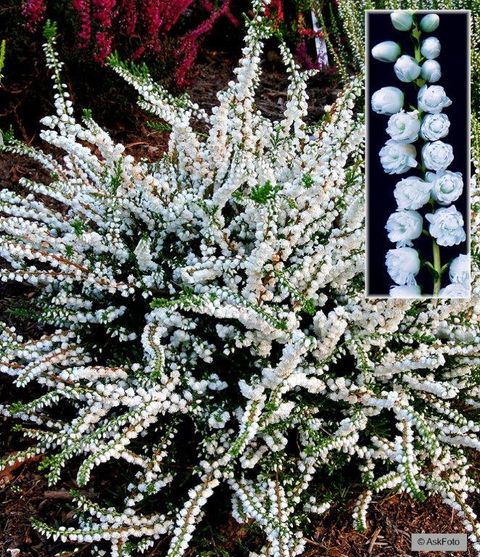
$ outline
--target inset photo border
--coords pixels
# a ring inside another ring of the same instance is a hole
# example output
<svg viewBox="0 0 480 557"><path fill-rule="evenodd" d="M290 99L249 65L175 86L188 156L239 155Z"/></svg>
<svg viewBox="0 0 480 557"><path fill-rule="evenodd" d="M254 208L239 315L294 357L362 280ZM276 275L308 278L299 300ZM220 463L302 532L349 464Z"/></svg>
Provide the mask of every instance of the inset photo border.
<svg viewBox="0 0 480 557"><path fill-rule="evenodd" d="M366 296L376 298L470 298L470 292L470 66L470 12L466 10L366 10L366 38L366 216Z"/></svg>

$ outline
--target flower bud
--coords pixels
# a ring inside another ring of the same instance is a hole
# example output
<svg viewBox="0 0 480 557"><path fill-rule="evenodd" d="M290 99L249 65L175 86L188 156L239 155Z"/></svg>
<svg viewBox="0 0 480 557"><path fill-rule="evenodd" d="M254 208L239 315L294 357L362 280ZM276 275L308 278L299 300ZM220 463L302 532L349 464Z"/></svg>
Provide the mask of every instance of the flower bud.
<svg viewBox="0 0 480 557"><path fill-rule="evenodd" d="M403 108L404 100L404 93L398 88L388 86L390 87L384 87L376 91L372 96L371 102L372 110L377 113L391 115L397 113Z"/></svg>
<svg viewBox="0 0 480 557"><path fill-rule="evenodd" d="M371 52L373 57L378 60L382 62L395 62L399 58L401 51L399 44L392 41L385 41L380 43L373 47Z"/></svg>
<svg viewBox="0 0 480 557"><path fill-rule="evenodd" d="M439 56L441 49L441 45L439 40L435 37L429 37L423 41L421 47L421 55L428 59L433 59Z"/></svg>
<svg viewBox="0 0 480 557"><path fill-rule="evenodd" d="M421 19L420 23L420 27L422 31L427 32L432 32L437 29L438 25L439 27L440 20L439 16L436 14L427 14Z"/></svg>
<svg viewBox="0 0 480 557"><path fill-rule="evenodd" d="M413 22L413 17L411 13L407 11L402 10L396 11L390 14L391 21L394 28L400 31L408 31L411 29Z"/></svg>
<svg viewBox="0 0 480 557"><path fill-rule="evenodd" d="M420 76L421 69L413 57L406 55L402 55L396 62L394 66L394 71L398 79L403 82L411 82L418 78L419 74Z"/></svg>
<svg viewBox="0 0 480 557"><path fill-rule="evenodd" d="M421 68L421 77L426 81L431 83L436 82L441 78L441 69L440 65L437 61L433 60L426 60L423 64Z"/></svg>

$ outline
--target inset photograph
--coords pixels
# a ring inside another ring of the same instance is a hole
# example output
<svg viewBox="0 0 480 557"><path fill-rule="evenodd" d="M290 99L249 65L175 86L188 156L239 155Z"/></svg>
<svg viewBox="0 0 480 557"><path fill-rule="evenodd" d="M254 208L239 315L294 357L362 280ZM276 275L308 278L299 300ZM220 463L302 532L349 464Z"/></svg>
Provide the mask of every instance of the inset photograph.
<svg viewBox="0 0 480 557"><path fill-rule="evenodd" d="M366 11L366 95L367 135L366 141L367 221L366 294L373 297L415 298L419 297L470 298L469 216L470 102L470 35L469 12L464 10L416 11L409 10L391 11Z"/></svg>

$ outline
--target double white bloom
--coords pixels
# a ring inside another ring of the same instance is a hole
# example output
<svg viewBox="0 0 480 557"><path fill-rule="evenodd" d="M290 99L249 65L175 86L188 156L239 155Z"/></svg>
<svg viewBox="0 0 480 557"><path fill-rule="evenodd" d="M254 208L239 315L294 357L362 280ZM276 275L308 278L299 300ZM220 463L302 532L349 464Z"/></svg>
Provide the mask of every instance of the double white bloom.
<svg viewBox="0 0 480 557"><path fill-rule="evenodd" d="M467 255L461 254L451 262L449 270L449 276L452 283L469 283L470 279L470 257Z"/></svg>
<svg viewBox="0 0 480 557"><path fill-rule="evenodd" d="M386 225L389 240L396 243L398 247L412 246L412 240L416 239L422 234L423 219L418 211L402 209L390 215Z"/></svg>
<svg viewBox="0 0 480 557"><path fill-rule="evenodd" d="M379 154L382 166L387 174L401 174L407 172L418 165L416 158L416 150L413 145L396 141L391 139L386 142L385 146L381 149Z"/></svg>
<svg viewBox="0 0 480 557"><path fill-rule="evenodd" d="M421 179L421 178L414 176L410 176L399 181L395 187L394 194L399 209L407 209L416 210L421 208L429 201L432 184Z"/></svg>
<svg viewBox="0 0 480 557"><path fill-rule="evenodd" d="M421 124L418 116L418 112L415 111L411 112L406 112L402 111L391 116L389 119L386 131L392 139L398 142L411 143L415 142L418 138Z"/></svg>
<svg viewBox="0 0 480 557"><path fill-rule="evenodd" d="M410 247L399 247L401 248L392 249L387 252L386 259L387 270L390 276L395 283L402 286L405 285L411 286L416 284L415 276L417 275L420 269L420 261L418 253L416 250Z"/></svg>
<svg viewBox="0 0 480 557"><path fill-rule="evenodd" d="M426 143L422 149L422 159L424 164L427 169L438 171L445 170L452 163L454 158L452 146L441 141L437 139L437 141Z"/></svg>
<svg viewBox="0 0 480 557"><path fill-rule="evenodd" d="M463 183L462 174L459 172L454 172L446 170L448 171L439 172L433 177L431 192L432 197L439 205L449 205L458 199L461 195L463 191Z"/></svg>
<svg viewBox="0 0 480 557"><path fill-rule="evenodd" d="M417 94L418 108L423 111L434 114L439 113L445 108L451 105L452 101L447 96L443 87L436 85L426 86L428 85L423 85Z"/></svg>
<svg viewBox="0 0 480 557"><path fill-rule="evenodd" d="M440 208L434 213L426 214L425 218L430 222L429 231L431 236L436 239L437 244L443 246L451 246L459 244L466 240L466 234L464 230L464 220L462 215L453 205L447 208Z"/></svg>
<svg viewBox="0 0 480 557"><path fill-rule="evenodd" d="M439 140L447 135L449 131L450 123L448 116L442 113L438 113L436 114L427 114L424 118L420 130L420 135L424 140L433 141Z"/></svg>
<svg viewBox="0 0 480 557"><path fill-rule="evenodd" d="M390 289L390 296L396 298L415 298L420 296L421 292L420 286L416 285L404 285L400 286L392 286Z"/></svg>

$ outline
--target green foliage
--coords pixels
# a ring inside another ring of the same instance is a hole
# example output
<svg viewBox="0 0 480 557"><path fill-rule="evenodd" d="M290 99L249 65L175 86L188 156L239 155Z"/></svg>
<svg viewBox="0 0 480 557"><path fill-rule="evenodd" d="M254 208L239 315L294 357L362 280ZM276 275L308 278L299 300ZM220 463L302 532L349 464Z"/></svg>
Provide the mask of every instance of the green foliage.
<svg viewBox="0 0 480 557"><path fill-rule="evenodd" d="M307 173L306 175L305 173L302 179L302 182L304 186L304 187L308 189L312 187L314 183L314 181L311 175Z"/></svg>
<svg viewBox="0 0 480 557"><path fill-rule="evenodd" d="M257 187L252 188L251 197L252 200L259 204L265 204L269 201L274 199L276 194L280 189L280 187L272 185L268 180L265 184L256 186Z"/></svg>
<svg viewBox="0 0 480 557"><path fill-rule="evenodd" d="M86 228L86 227L84 222L77 218L78 219L74 219L71 221L71 225L74 231L77 236L81 236L84 232Z"/></svg>
<svg viewBox="0 0 480 557"><path fill-rule="evenodd" d="M122 59L119 53L116 51L111 53L107 59L107 64L114 68L118 68L123 70L129 73L133 76L140 79L144 79L148 78L150 74L149 69L146 63L139 63L132 61L126 61Z"/></svg>
<svg viewBox="0 0 480 557"><path fill-rule="evenodd" d="M92 120L93 116L92 115L92 110L87 108L83 108L85 109L82 109L82 117L85 121L89 121Z"/></svg>
<svg viewBox="0 0 480 557"><path fill-rule="evenodd" d="M160 133L170 132L172 129L171 125L164 123L160 122L148 121L147 124L148 127L153 130Z"/></svg>
<svg viewBox="0 0 480 557"><path fill-rule="evenodd" d="M123 177L123 169L122 162L118 161L115 165L114 172L108 174L108 178L109 182L110 190L114 195L122 183Z"/></svg>
<svg viewBox="0 0 480 557"><path fill-rule="evenodd" d="M46 40L48 41L52 41L57 35L57 26L56 22L51 21L47 20L44 26L43 30L43 34Z"/></svg>

